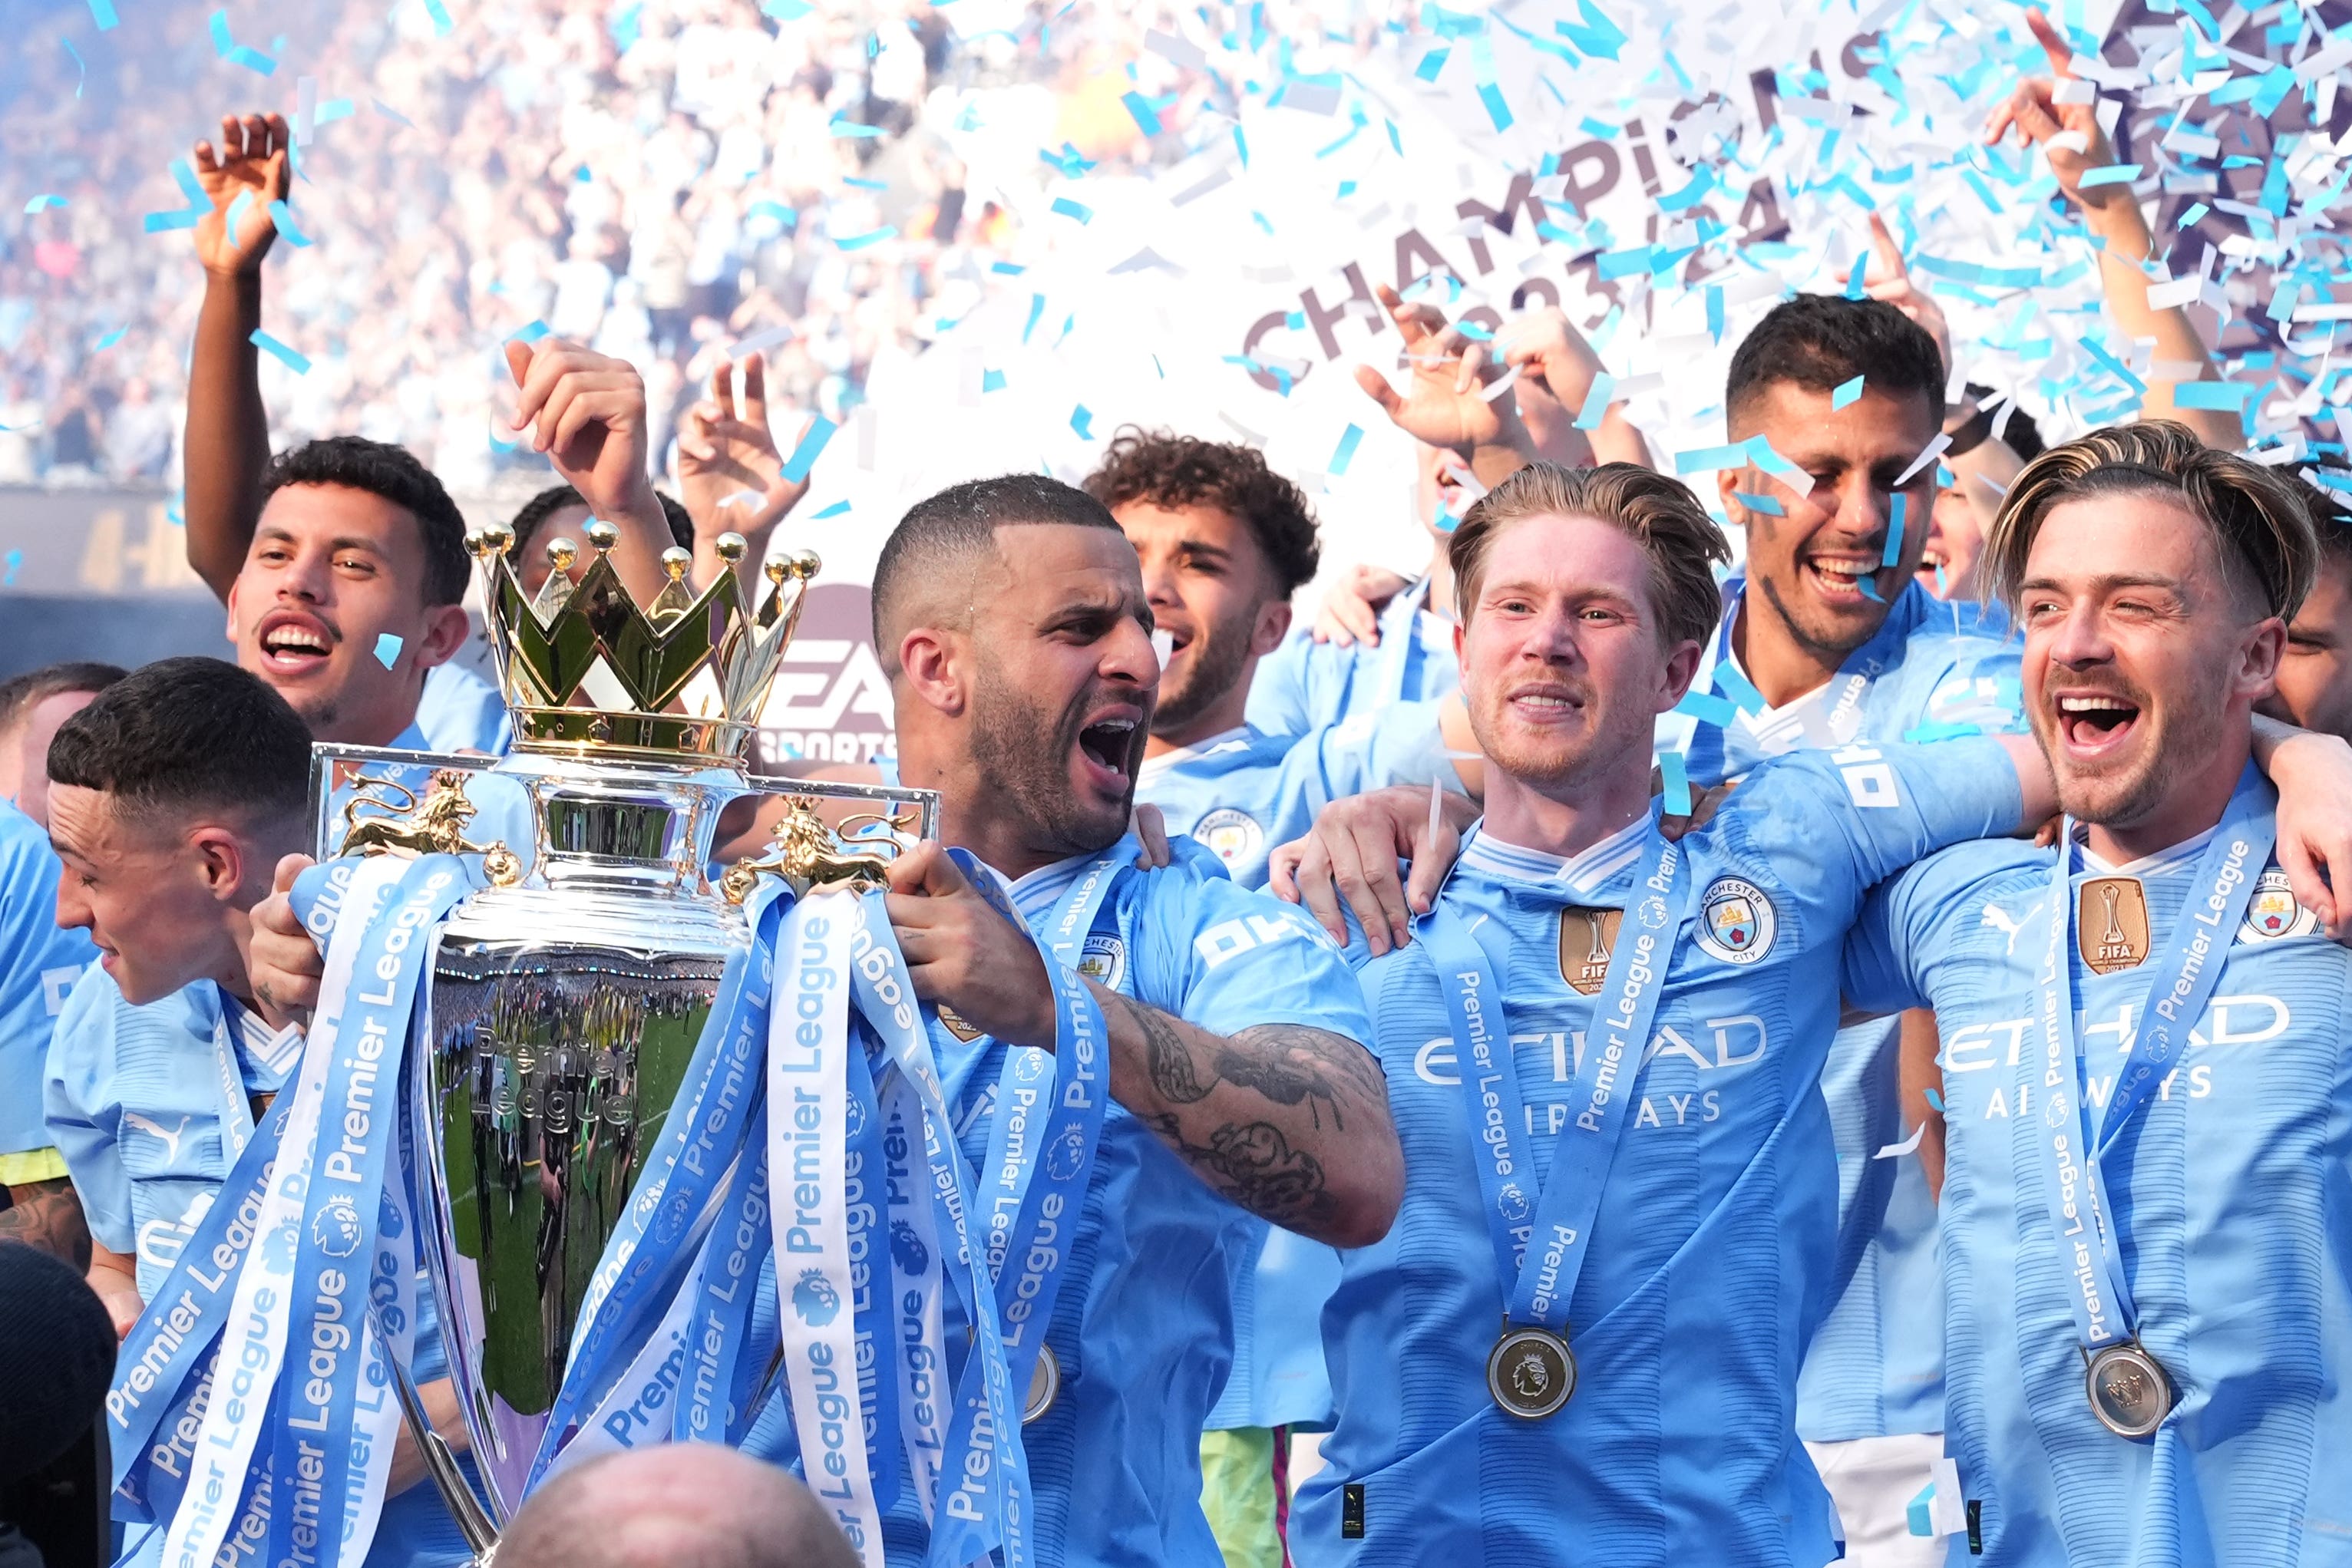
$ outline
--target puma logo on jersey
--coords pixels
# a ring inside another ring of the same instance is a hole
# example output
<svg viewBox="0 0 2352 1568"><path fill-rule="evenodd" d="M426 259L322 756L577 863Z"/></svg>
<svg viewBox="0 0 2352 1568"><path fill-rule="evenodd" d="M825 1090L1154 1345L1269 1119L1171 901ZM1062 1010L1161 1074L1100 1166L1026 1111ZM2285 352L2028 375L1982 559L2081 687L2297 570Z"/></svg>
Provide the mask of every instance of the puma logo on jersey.
<svg viewBox="0 0 2352 1568"><path fill-rule="evenodd" d="M1983 906L1979 925L1991 927L2006 934L2006 953L2013 956L2018 937L2042 906L2038 899L2034 904L2028 905L2014 920L1999 905L1990 903Z"/></svg>
<svg viewBox="0 0 2352 1568"><path fill-rule="evenodd" d="M126 1111L121 1113L122 1121L135 1129L152 1135L166 1145L168 1159L175 1164L179 1157L179 1145L190 1120L188 1115L183 1115L174 1128L166 1130L154 1121L137 1112Z"/></svg>

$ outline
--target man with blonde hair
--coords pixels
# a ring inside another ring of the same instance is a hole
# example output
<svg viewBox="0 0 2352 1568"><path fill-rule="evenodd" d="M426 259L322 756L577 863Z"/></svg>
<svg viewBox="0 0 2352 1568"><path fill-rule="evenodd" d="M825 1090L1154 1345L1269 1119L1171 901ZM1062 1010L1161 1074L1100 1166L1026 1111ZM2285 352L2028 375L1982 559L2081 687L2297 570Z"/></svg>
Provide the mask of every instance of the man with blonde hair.
<svg viewBox="0 0 2352 1568"><path fill-rule="evenodd" d="M2345 1046L2352 956L2325 938L2340 912L2326 888L2309 884L2255 760L2293 618L2313 582L2320 553L2309 511L2285 477L2205 446L2183 425L2162 422L2104 429L2044 453L2013 484L1985 545L1987 579L2022 632L2025 706L2066 818L2053 848L1996 840L1925 861L1874 894L1848 949L1846 993L1877 1010L1931 1004L1940 1023L1948 1148L1942 1212L1952 1454L1974 1548L1988 1565L2274 1564L2341 1561L2352 1521L2352 1222L2343 1183L2352 1155L2352 1083Z"/></svg>

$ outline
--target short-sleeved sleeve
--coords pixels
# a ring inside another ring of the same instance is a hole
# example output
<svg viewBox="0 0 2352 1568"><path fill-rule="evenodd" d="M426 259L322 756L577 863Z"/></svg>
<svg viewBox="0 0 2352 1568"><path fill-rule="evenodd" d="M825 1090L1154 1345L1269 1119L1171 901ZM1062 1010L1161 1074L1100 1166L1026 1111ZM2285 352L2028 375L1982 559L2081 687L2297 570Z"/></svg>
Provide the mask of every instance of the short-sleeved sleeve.
<svg viewBox="0 0 2352 1568"><path fill-rule="evenodd" d="M1371 1029L1355 976L1337 946L1306 913L1272 896L1241 888L1223 879L1197 876L1179 867L1147 875L1151 884L1134 907L1130 925L1139 956L1137 998L1220 1036L1271 1023L1305 1025L1368 1043Z"/></svg>
<svg viewBox="0 0 2352 1568"><path fill-rule="evenodd" d="M1810 900L1853 915L1867 890L1937 849L2014 830L2023 810L2015 765L1997 741L1958 739L1923 746L1860 742L1832 750L1799 752L1769 760L1755 770L1727 802L1752 848L1800 883Z"/></svg>
<svg viewBox="0 0 2352 1568"><path fill-rule="evenodd" d="M115 989L100 970L91 969L77 983L57 1021L43 1084L43 1105L48 1134L66 1162L92 1236L111 1252L132 1253L136 1241L128 1174L118 1151L120 1107L113 1097L111 1030Z"/></svg>
<svg viewBox="0 0 2352 1568"><path fill-rule="evenodd" d="M1924 742L1969 734L1991 735L2025 732L2020 650L2014 643L1971 636L1951 639L1919 706L1919 722L1901 735L1905 741Z"/></svg>
<svg viewBox="0 0 2352 1568"><path fill-rule="evenodd" d="M1268 824L1268 841L1280 844L1306 834L1323 808L1339 800L1392 785L1426 785L1433 780L1459 794L1463 788L1447 751L1441 727L1442 701L1400 702L1356 715L1334 725L1318 727L1298 737L1283 756L1275 792L1273 819Z"/></svg>
<svg viewBox="0 0 2352 1568"><path fill-rule="evenodd" d="M32 823L20 820L0 823L0 1153L16 1153L51 1146L41 1124L42 1082L55 1020L72 986L98 954L85 931L61 929L54 924L58 864Z"/></svg>
<svg viewBox="0 0 2352 1568"><path fill-rule="evenodd" d="M2001 840L1960 845L1926 858L1873 890L1848 936L1842 963L1842 991L1849 1005L1874 1014L1932 1006L1932 969L1938 960L1953 957L1966 929L1982 924L1987 894L2037 858L2021 841ZM2004 915L2002 929L2015 928Z"/></svg>
<svg viewBox="0 0 2352 1568"><path fill-rule="evenodd" d="M1317 643L1303 629L1293 633L1275 653L1260 660L1251 678L1246 707L1247 723L1265 733L1283 736L1304 735L1313 727L1310 695L1310 666Z"/></svg>

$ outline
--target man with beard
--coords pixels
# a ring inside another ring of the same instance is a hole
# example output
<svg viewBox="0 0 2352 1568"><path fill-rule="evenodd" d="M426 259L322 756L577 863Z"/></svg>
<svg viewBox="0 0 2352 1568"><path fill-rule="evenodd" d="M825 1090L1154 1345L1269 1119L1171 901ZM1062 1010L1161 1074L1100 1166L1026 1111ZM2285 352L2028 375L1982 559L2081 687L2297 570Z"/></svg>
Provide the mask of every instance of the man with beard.
<svg viewBox="0 0 2352 1568"><path fill-rule="evenodd" d="M1069 939L1107 1025L1111 1104L1067 1255L1081 1271L1060 1290L1045 1338L1060 1382L1051 1404L1024 1427L1037 1539L1062 1563L1221 1562L1200 1504L1199 1434L1233 1355L1228 1262L1259 1218L1333 1245L1363 1245L1387 1230L1402 1177L1380 1070L1360 1042L1370 1031L1351 974L1312 921L1190 859L1159 871L1132 871L1123 844L1160 674L1136 553L1099 502L1046 477L1016 475L956 486L913 507L884 547L874 578L875 645L893 685L903 782L941 791L940 836L894 862L887 906L918 993L940 1010L933 1034L966 1157L985 1159L1007 1046L1054 1046L1056 1002L1041 950L960 869L950 846L972 854L1034 933L1055 926L1090 871L1115 878L1092 925ZM254 954L275 994L297 1006L315 1002L320 954L279 896L258 915ZM891 1563L920 1563L929 1534L909 1481L883 1527Z"/></svg>
<svg viewBox="0 0 2352 1568"><path fill-rule="evenodd" d="M2318 555L2310 517L2291 481L2248 461L2205 448L2185 426L2159 423L2105 429L2045 453L2015 483L1987 541L1988 581L2021 629L2025 705L2066 817L2053 848L1996 841L1952 851L1918 865L1875 894L1849 948L1845 989L1858 1006L1933 1008L1942 1027L1948 1150L1943 1203L1950 1427L1972 1550L1991 1565L2336 1563L2352 1521L2352 1213L2342 1199L2352 1140L2346 1043L2352 959L2320 933L2337 913L2323 888L2299 901L2271 790L2252 767L2256 708L2273 689Z"/></svg>
<svg viewBox="0 0 2352 1568"><path fill-rule="evenodd" d="M1236 883L1262 888L1268 846L1301 835L1329 801L1386 784L1461 783L1448 753L1447 713L1460 725L1458 698L1394 703L1297 735L1271 735L1244 721L1259 662L1282 645L1291 620L1290 595L1314 574L1319 545L1306 497L1251 447L1129 429L1119 432L1084 488L1108 507L1136 550L1155 625L1169 648L1137 788L1139 798L1160 810L1170 832L1190 836L1216 852ZM1328 1423L1332 1411L1318 1330L1321 1307L1339 1277L1339 1258L1330 1249L1260 1222L1254 1246L1234 1259L1234 1356L1232 1374L1202 1435L1203 1505L1230 1564L1282 1563L1289 1427Z"/></svg>

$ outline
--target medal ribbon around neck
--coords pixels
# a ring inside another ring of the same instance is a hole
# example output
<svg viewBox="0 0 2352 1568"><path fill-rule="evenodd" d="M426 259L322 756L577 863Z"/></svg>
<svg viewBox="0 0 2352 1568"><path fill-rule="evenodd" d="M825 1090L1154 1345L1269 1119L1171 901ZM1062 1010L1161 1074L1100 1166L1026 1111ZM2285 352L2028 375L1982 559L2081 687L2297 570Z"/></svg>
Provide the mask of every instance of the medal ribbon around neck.
<svg viewBox="0 0 2352 1568"><path fill-rule="evenodd" d="M1390 706L1403 700L1410 664L1419 643L1419 616L1431 591L1431 580L1426 576L1400 592L1384 620L1392 619L1395 624L1383 628L1378 669L1378 695L1381 706Z"/></svg>
<svg viewBox="0 0 2352 1568"><path fill-rule="evenodd" d="M1555 1137L1550 1174L1538 1196L1503 995L1494 956L1443 898L1416 924L1435 970L1455 1038L1458 1074L1486 1217L1510 1322L1538 1325L1566 1340L1573 1290L1589 1252L1590 1236L1610 1169L1622 1138L1675 944L1688 910L1691 883L1686 852L1657 833L1654 819L1587 1033L1587 1046L1570 1086L1572 1114Z"/></svg>
<svg viewBox="0 0 2352 1568"><path fill-rule="evenodd" d="M1916 622L1902 610L1906 585L1892 602L1878 632L1846 657L1828 686L1798 701L1818 702L1822 723L1840 709L1857 709L1914 627ZM1693 782L1712 785L1746 769L1733 768L1728 728L1702 722L1695 725L1685 753L1687 772ZM1719 665L1732 657L1732 634L1747 589L1744 578L1732 580L1736 590L1715 638L1714 661ZM1807 746L1825 748L1845 743L1842 740L1808 737Z"/></svg>
<svg viewBox="0 0 2352 1568"><path fill-rule="evenodd" d="M2066 1297L2087 1353L2134 1337L2136 1316L2099 1165L2124 1128L2186 1052L2189 1033L2203 1012L2276 836L2269 788L2250 762L2196 867L2189 900L2178 914L2162 964L2155 966L2134 1014L2139 1023L2094 1138L2088 1136L2084 1074L2076 1034L2072 959L2075 903L2072 877L2075 823L2070 817L2062 825L2052 892L2051 942L2035 998L2045 1040L2042 1079L2047 1096L2036 1137L2050 1218L2070 1282Z"/></svg>

